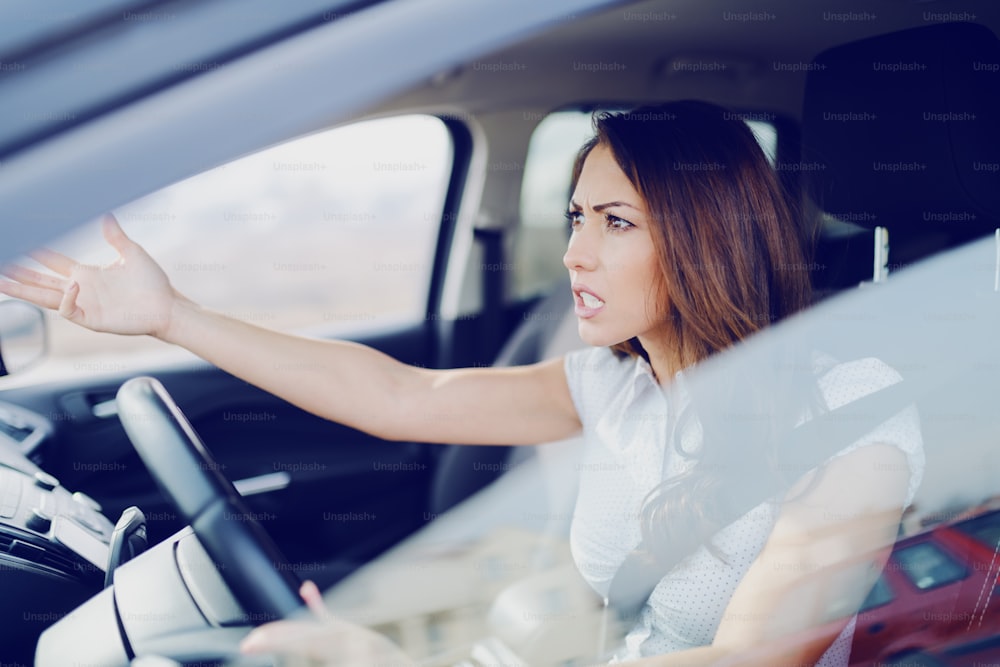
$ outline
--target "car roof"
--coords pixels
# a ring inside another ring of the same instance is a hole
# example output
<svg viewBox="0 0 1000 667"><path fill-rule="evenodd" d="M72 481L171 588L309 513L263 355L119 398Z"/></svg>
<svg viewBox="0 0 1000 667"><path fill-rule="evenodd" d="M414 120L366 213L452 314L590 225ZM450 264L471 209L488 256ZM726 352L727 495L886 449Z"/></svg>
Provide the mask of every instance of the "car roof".
<svg viewBox="0 0 1000 667"><path fill-rule="evenodd" d="M1000 5L971 1L871 4L844 0L816 5L789 0L698 2L694 0L511 2L502 4L439 0L415 0L368 3L305 0L283 3L280 11L233 0L145 5L149 19L137 19L127 3L94 0L70 16L79 23L71 37L61 28L59 4L45 19L0 33L0 167L0 206L19 224L8 230L7 253L19 253L104 211L200 171L271 144L357 118L420 110L468 116L520 109L530 129L547 110L612 102L622 104L695 97L742 109L757 109L798 117L806 65L817 52L832 45L883 32L946 20L972 20L999 31ZM28 11L24 2L6 7L7 17ZM200 30L184 33L188 21Z"/></svg>
<svg viewBox="0 0 1000 667"><path fill-rule="evenodd" d="M0 110L13 103L19 115L55 115L53 131L43 135L35 132L28 141L8 138L8 151L0 155L0 205L17 224L9 226L5 250L12 255L22 252L110 208L242 154L328 126L353 114L365 112L391 95L454 65L519 39L575 11L586 12L610 4L605 0L566 0L553 4L516 0L504 4L463 2L459 0L411 0L379 3L341 18L335 11L328 21L280 41L259 45L217 67L207 67L180 81L166 81L145 89L134 87L132 96L89 102L84 108L50 107L45 94L62 99L80 94L94 77L115 77L115 70L82 70L63 87L42 85L38 106L25 108L17 88L30 84L38 72L63 76L82 57L107 45L100 39L78 41L64 50L52 49L38 56L38 70L30 62L9 64L0 83ZM118 29L126 36L135 29L170 30L173 18L134 28L123 23ZM115 63L134 55L126 38L108 58ZM192 49L183 38L172 45L178 50ZM213 0L212 5L230 4L229 0ZM178 12L190 3L177 3Z"/></svg>
<svg viewBox="0 0 1000 667"><path fill-rule="evenodd" d="M798 118L809 61L818 53L833 46L880 34L946 21L977 21L1000 34L1000 4L976 1L871 3L846 0L812 3L783 0L746 1L648 0L621 5L568 21L537 36L453 69L380 107L384 110L448 103L473 112L528 108L549 109L605 103L625 104L691 98L708 100L739 109L761 109Z"/></svg>

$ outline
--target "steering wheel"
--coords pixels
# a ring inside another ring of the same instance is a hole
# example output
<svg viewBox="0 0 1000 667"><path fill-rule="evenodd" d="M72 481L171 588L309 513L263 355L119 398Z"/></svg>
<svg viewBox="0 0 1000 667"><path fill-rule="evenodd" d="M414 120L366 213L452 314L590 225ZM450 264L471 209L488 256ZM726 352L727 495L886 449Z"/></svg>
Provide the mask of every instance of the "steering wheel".
<svg viewBox="0 0 1000 667"><path fill-rule="evenodd" d="M288 616L303 606L297 591L299 582L283 555L249 511L234 487L219 471L219 466L167 392L156 379L139 376L124 383L117 393L118 415L130 440L155 481L193 530L253 625Z"/></svg>

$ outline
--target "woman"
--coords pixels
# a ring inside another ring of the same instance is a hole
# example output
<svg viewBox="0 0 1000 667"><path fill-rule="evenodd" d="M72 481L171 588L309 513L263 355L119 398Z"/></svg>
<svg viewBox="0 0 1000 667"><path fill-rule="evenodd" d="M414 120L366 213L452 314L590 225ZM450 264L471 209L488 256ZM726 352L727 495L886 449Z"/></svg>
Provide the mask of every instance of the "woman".
<svg viewBox="0 0 1000 667"><path fill-rule="evenodd" d="M11 266L0 291L52 309L86 328L124 334L147 334L184 347L221 368L318 415L390 439L472 444L536 444L584 433L587 459L615 473L583 479L570 539L574 558L584 578L604 597L631 597L639 610L617 659L695 666L759 654L761 664L846 665L853 625L849 614L817 635L806 631L827 621L827 609L838 602L856 610L892 545L901 511L911 501L922 472L922 449L914 411L910 407L812 470L794 473L772 463L777 435L824 409L833 409L900 379L875 359L841 364L808 352L808 382L765 393L753 389L767 368L746 369L733 379L722 405L742 405L759 419L735 420L727 408L713 411L686 380L689 369L808 304L809 279L792 216L772 170L746 125L717 106L684 101L595 118L596 135L578 154L568 215L573 232L563 261L571 276L580 335L593 348L522 368L431 370L409 367L360 344L307 339L266 330L204 310L172 289L164 271L108 217L103 232L121 258L109 267L87 267L47 250L34 255L55 276ZM325 618L324 623L278 622L253 632L244 650L290 650L334 661L388 648L373 634ZM865 555L863 573L839 580L837 592L821 585L844 553ZM636 561L656 576L621 596L616 575ZM747 476L760 481L768 496L735 494L734 485ZM288 377L273 370L302 363L330 372ZM319 593L309 584L302 591L311 608L322 614ZM775 639L787 638L774 653Z"/></svg>

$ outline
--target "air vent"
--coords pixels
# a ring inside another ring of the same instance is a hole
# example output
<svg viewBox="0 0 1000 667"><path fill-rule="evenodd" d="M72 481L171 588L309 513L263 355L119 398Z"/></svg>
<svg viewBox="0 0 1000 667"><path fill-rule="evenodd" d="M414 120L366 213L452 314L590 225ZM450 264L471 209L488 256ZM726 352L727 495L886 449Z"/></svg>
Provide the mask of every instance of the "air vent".
<svg viewBox="0 0 1000 667"><path fill-rule="evenodd" d="M0 559L6 556L35 564L71 577L87 580L99 577L103 579L103 573L88 562L60 546L27 534L11 534L8 527L0 527Z"/></svg>
<svg viewBox="0 0 1000 667"><path fill-rule="evenodd" d="M75 558L59 552L60 550L51 547L44 548L40 559L40 563L61 571L69 573L77 573L83 571L84 564L81 559ZM89 563L85 567L93 569Z"/></svg>

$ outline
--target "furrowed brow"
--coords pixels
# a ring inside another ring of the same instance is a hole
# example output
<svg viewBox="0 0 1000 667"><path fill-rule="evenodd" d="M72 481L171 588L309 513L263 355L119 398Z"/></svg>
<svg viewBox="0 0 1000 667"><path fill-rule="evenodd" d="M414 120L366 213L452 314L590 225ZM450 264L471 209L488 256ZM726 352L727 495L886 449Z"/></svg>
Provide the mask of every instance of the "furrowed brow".
<svg viewBox="0 0 1000 667"><path fill-rule="evenodd" d="M597 212L603 212L605 209L617 207L627 207L639 211L638 207L635 206L627 202L619 201L614 201L593 206L593 210Z"/></svg>
<svg viewBox="0 0 1000 667"><path fill-rule="evenodd" d="M613 201L596 205L592 207L595 212L602 212L608 208L621 207L626 207L641 212L641 210L636 206L627 202L621 201ZM569 203L569 210L573 212L582 211L582 205L571 199Z"/></svg>

